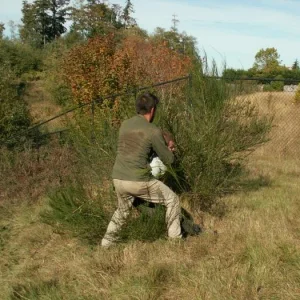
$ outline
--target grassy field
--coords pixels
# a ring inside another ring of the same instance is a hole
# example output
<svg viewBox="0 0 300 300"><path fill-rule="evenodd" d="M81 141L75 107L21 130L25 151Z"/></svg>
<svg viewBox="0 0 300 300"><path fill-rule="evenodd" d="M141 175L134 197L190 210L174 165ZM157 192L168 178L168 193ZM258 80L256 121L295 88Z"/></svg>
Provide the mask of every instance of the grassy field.
<svg viewBox="0 0 300 300"><path fill-rule="evenodd" d="M267 178L269 183L250 192L240 192L222 199L227 213L221 218L205 213L194 217L203 219L205 227L212 230L197 237L188 237L186 241L176 242L160 240L150 243L132 242L109 249L103 249L98 246L90 246L75 238L68 231L57 231L42 222L40 214L45 208L47 200L42 197L37 203L4 201L0 205L0 299L168 299L300 299L300 191L299 178L300 174L299 143L300 122L295 118L299 116L300 107L292 104L292 97L274 93L252 97L250 101L256 101L263 113L276 113L270 142L253 152L249 158L248 166L252 173Z"/></svg>

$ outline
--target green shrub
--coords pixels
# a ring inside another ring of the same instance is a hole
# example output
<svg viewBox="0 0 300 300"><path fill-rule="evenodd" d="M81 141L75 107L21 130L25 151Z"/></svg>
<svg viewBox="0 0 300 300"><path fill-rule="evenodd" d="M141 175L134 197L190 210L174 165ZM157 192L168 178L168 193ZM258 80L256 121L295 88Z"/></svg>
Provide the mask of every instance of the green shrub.
<svg viewBox="0 0 300 300"><path fill-rule="evenodd" d="M241 181L244 176L243 160L248 150L266 141L266 136L270 128L271 120L259 115L254 106L247 100L247 96L240 96L242 93L239 86L236 91L225 82L216 79L204 77L199 72L195 72L187 94L188 101L177 101L172 97L163 100L163 107L160 120L161 126L172 132L175 137L177 146L176 159L172 173L178 190L189 195L190 201L198 207L205 209L210 207L214 204L217 197L241 188Z"/></svg>
<svg viewBox="0 0 300 300"><path fill-rule="evenodd" d="M269 84L264 84L263 87L263 91L266 92L270 92L274 91L271 85Z"/></svg>
<svg viewBox="0 0 300 300"><path fill-rule="evenodd" d="M68 49L64 43L56 41L46 46L45 52L45 57L44 62L45 66L44 79L43 77L44 82L44 86L51 96L51 97L56 104L65 106L69 104L73 104L71 92L70 88L66 83L62 74L62 61Z"/></svg>
<svg viewBox="0 0 300 300"><path fill-rule="evenodd" d="M119 234L119 238L124 241L132 240L149 241L154 241L158 239L166 236L167 228L165 221L165 208L162 206L158 206L153 209L151 208L147 211L147 204L141 204L140 213L136 216L131 215L125 227L124 226Z"/></svg>
<svg viewBox="0 0 300 300"><path fill-rule="evenodd" d="M0 40L0 65L5 63L10 66L10 68L15 72L16 76L20 76L25 73L33 71L38 71L42 69L42 54L40 50L33 48L26 44L22 44L21 42L6 40Z"/></svg>
<svg viewBox="0 0 300 300"><path fill-rule="evenodd" d="M32 81L36 81L40 79L41 79L43 73L39 71L32 70L26 73L23 73L20 77L22 81L27 82Z"/></svg>
<svg viewBox="0 0 300 300"><path fill-rule="evenodd" d="M83 187L83 183L77 183L52 192L48 195L49 199L49 210L43 212L42 217L43 221L54 226L58 231L63 230L69 230L75 236L87 241L91 244L99 244L104 235L115 207L116 202L112 199L112 195L107 191L105 192L101 191L101 185L99 182L99 192L97 197L91 197ZM118 238L122 241L134 240L151 241L157 238L164 236L166 231L165 218L165 209L161 207L153 211L153 215L144 210L140 210L135 216L131 215L126 226L123 227ZM115 204L113 208L111 204Z"/></svg>
<svg viewBox="0 0 300 300"><path fill-rule="evenodd" d="M2 65L0 68L0 145L3 146L12 147L20 143L23 135L24 135L30 124L30 119L28 110L26 105L19 96L18 90L16 82L15 75L10 69L8 65Z"/></svg>
<svg viewBox="0 0 300 300"><path fill-rule="evenodd" d="M279 75L277 76L276 76L274 81L271 82L271 87L272 87L274 91L283 91L284 87L284 82L282 81L275 81L278 80L282 80L284 79L283 76Z"/></svg>
<svg viewBox="0 0 300 300"><path fill-rule="evenodd" d="M284 87L284 82L282 81L277 81L275 80L280 80L284 79L283 76L279 75L274 78L274 82L273 80L270 84L265 84L264 87L264 91L283 91Z"/></svg>
<svg viewBox="0 0 300 300"><path fill-rule="evenodd" d="M16 79L15 73L11 69L9 65L5 64L0 66L0 147L4 146L8 148L22 148L26 143L32 145L42 142L39 131L38 130L28 131L31 124L31 117L26 103L23 98L23 94L26 87L25 84Z"/></svg>
<svg viewBox="0 0 300 300"><path fill-rule="evenodd" d="M104 235L108 222L108 214L104 209L101 201L93 202L93 200L87 197L86 193L81 184L78 184L74 186L71 185L56 191L52 191L49 195L49 202L50 210L41 214L44 222L54 225L57 229L65 228L72 231L73 236L78 236L92 243L100 240L100 238Z"/></svg>

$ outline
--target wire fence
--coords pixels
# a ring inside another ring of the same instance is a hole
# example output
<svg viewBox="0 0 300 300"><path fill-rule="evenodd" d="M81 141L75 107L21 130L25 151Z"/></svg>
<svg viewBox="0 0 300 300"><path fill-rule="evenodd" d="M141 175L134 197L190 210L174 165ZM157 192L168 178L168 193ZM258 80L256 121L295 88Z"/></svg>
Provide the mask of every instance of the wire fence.
<svg viewBox="0 0 300 300"><path fill-rule="evenodd" d="M191 80L191 75L187 75L189 76L186 76L175 79L168 81L158 83L148 86L142 87L122 93L113 94L102 98L95 99L92 101L78 105L60 113L46 120L40 122L36 124L29 128L29 131L33 130L42 126L54 120L64 116L79 109L83 108L87 106L91 106L92 117L94 120L95 106L99 104L100 104L105 100L115 99L116 98L122 96L126 96L135 95L140 92L146 90L163 86L182 81ZM56 132L50 132L52 133L48 133L48 134L52 134ZM59 133L63 130L59 130L58 133Z"/></svg>
<svg viewBox="0 0 300 300"><path fill-rule="evenodd" d="M300 107L299 103L296 103L296 92L299 87L295 84L300 82L295 80L291 85L291 81L283 80L264 79L265 83L257 82L251 84L246 80L241 81L241 90L247 91L252 90L248 93L239 95L239 98L249 101L255 105L261 115L269 116L273 118L271 131L269 135L269 142L258 149L261 154L281 158L299 158L300 150L300 121L299 117L300 113Z"/></svg>
<svg viewBox="0 0 300 300"><path fill-rule="evenodd" d="M300 145L300 122L299 118L300 106L295 104L295 94L300 81L291 79L253 78L229 78L210 76L205 76L204 80L216 80L225 81L227 85L233 87L235 98L245 101L249 101L255 105L261 114L273 117L273 127L270 136L270 142L265 145L261 151L272 151L272 155L283 157L287 155L298 156ZM33 125L29 131L39 128L57 119L64 117L77 110L86 108L90 110L91 120L91 132L92 138L95 138L93 129L95 121L95 114L97 107L105 100L113 100L117 98L126 96L135 98L138 93L145 90L155 89L159 97L163 99L168 98L176 98L185 101L189 101L184 93L180 96L182 92L182 84L187 88L192 88L192 76L188 75L183 77L127 91L123 93L114 94L72 107L48 119ZM61 137L64 132L68 131L68 127L59 129L43 134L49 136L57 135Z"/></svg>

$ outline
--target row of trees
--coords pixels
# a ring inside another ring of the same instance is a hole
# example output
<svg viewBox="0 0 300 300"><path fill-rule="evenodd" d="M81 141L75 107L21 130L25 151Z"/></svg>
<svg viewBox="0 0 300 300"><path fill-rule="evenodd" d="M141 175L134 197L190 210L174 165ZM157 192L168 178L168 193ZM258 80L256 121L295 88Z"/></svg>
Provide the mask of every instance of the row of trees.
<svg viewBox="0 0 300 300"><path fill-rule="evenodd" d="M126 0L124 8L117 4L108 5L106 1L96 0L79 0L76 5L70 5L70 0L35 0L31 2L24 0L22 6L22 24L17 26L11 23L11 27L18 27L19 31L19 36L23 43L27 43L35 47L43 47L47 44L58 38L63 34L67 32L66 21L71 22L69 34L76 35L76 38L89 38L101 34L105 34L121 28L128 28L136 25L136 20L132 17L133 7L131 0ZM0 23L0 38L3 38L5 27L4 23Z"/></svg>
<svg viewBox="0 0 300 300"><path fill-rule="evenodd" d="M34 48L43 48L48 44L56 40L62 36L72 44L88 40L89 38L102 36L113 33L119 36L120 41L123 36L128 35L128 30L145 38L149 38L147 32L139 27L132 15L134 11L132 2L129 0L124 1L125 6L123 7L118 4L107 4L107 1L97 0L79 0L76 5L71 5L70 0L35 0L31 2L24 0L22 8L22 24L18 26L10 26L19 28L19 38L21 42L30 45ZM163 41L169 48L184 54L196 55L196 42L195 38L184 33L179 33L177 29L176 22L169 31L159 27L155 31L151 38L157 41ZM3 39L4 32L5 28L4 24L0 22L0 39ZM18 36L14 31L13 37ZM68 26L65 25L68 21Z"/></svg>
<svg viewBox="0 0 300 300"><path fill-rule="evenodd" d="M268 48L264 49L260 49L255 56L255 60L253 66L247 70L239 69L228 68L223 71L223 76L227 78L239 79L248 78L266 78L285 79L300 80L300 68L299 61L296 59L291 67L289 67L282 65L282 61L280 60L280 56L276 48Z"/></svg>

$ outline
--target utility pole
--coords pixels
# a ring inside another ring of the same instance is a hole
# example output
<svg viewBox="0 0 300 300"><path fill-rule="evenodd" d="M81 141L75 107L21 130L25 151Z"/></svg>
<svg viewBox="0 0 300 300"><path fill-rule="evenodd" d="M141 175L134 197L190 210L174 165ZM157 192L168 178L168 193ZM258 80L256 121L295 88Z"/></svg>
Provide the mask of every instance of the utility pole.
<svg viewBox="0 0 300 300"><path fill-rule="evenodd" d="M177 25L179 22L180 21L176 18L177 16L175 13L171 16L173 16L172 22L173 24L172 28L171 26L172 31L176 32L177 30Z"/></svg>

